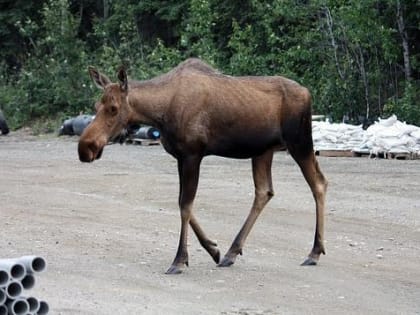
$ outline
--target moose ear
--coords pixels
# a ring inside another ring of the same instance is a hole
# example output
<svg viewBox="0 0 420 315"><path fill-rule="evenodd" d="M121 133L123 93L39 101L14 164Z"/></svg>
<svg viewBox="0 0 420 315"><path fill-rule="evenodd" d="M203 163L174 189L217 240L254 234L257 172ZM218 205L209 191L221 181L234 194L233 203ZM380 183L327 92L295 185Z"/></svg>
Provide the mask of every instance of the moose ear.
<svg viewBox="0 0 420 315"><path fill-rule="evenodd" d="M121 66L118 71L117 76L120 86L121 91L126 92L128 91L128 82L126 70L124 66Z"/></svg>
<svg viewBox="0 0 420 315"><path fill-rule="evenodd" d="M93 81L98 88L103 89L108 85L111 83L110 79L105 75L102 74L93 67L89 65L88 69L90 76Z"/></svg>

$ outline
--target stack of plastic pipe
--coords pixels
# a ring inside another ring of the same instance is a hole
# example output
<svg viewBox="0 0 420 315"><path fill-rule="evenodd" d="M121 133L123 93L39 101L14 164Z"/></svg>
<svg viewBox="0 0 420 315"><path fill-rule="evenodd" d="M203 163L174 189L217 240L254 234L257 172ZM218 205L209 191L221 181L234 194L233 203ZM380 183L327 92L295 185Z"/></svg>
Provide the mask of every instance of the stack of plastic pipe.
<svg viewBox="0 0 420 315"><path fill-rule="evenodd" d="M24 256L16 259L0 259L0 315L44 315L49 313L49 306L47 302L25 294L25 291L32 289L35 284L35 274L42 272L46 269L46 262L44 258L37 256Z"/></svg>

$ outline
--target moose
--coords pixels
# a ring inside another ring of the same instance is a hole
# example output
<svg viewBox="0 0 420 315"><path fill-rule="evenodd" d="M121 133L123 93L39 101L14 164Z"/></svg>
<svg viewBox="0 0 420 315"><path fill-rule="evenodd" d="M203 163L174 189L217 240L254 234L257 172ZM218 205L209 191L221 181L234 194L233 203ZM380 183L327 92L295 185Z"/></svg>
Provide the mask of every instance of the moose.
<svg viewBox="0 0 420 315"><path fill-rule="evenodd" d="M286 148L300 168L312 192L316 207L316 224L313 248L302 265L316 265L325 250L323 240L325 199L327 187L327 181L320 169L313 150L311 108L311 96L308 89L289 79L279 76L246 76L236 77L223 74L199 59L191 57L167 73L151 79L142 81L129 81L125 67L120 67L117 72L118 83L112 83L110 79L93 67L89 67L89 74L94 83L103 90L103 95L96 104L96 117L81 135L78 145L79 158L83 162L92 162L101 157L104 146L130 124L143 123L158 128L161 133L161 142L165 150L177 160L179 180L179 202L181 220L180 239L175 257L166 274L180 274L188 264L187 238L190 225L200 243L220 268L234 264L237 257L242 251L245 241L258 217L267 203L274 195L271 170L274 151ZM252 160L252 172L255 189L255 196L250 212L230 248L222 259L216 243L207 237L193 213L193 205L199 180L200 165L204 157L209 155Z"/></svg>

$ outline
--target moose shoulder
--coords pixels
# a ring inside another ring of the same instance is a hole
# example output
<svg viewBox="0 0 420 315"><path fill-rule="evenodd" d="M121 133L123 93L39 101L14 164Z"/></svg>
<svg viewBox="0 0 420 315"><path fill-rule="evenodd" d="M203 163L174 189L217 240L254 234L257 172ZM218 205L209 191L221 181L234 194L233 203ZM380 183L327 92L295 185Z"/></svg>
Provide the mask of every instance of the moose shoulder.
<svg viewBox="0 0 420 315"><path fill-rule="evenodd" d="M174 260L167 273L180 273L188 262L187 241L189 224L201 243L219 266L228 266L233 264L238 254L242 254L243 245L254 223L264 207L274 194L271 177L271 167L274 150L279 147L285 147L300 167L305 178L312 191L316 206L316 226L313 248L303 265L316 265L321 254L325 252L323 243L324 209L327 182L320 169L314 154L311 127L311 98L308 90L295 82L280 76L264 77L235 77L224 75L198 59L188 59L166 74L147 81L128 81L126 72L123 68L117 72L118 83L112 83L108 77L91 67L89 72L95 84L103 90L103 95L96 105L97 112L95 120L86 128L79 141L79 159L84 162L91 162L100 157L107 142L119 134L129 123L144 123L160 128L164 149L177 159L180 185L179 200L181 215L181 231L178 249ZM252 171L255 188L255 199L248 217L224 257L220 261L220 253L215 243L208 238L201 228L193 213L192 208L197 188L201 161L205 155L216 155L233 158L250 158L252 162Z"/></svg>

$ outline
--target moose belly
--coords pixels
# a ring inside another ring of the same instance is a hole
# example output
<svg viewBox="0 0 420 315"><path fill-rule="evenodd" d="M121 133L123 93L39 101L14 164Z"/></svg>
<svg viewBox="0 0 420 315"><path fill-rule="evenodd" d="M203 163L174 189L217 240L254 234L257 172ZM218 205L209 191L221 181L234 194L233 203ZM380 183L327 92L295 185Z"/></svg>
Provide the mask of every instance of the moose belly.
<svg viewBox="0 0 420 315"><path fill-rule="evenodd" d="M233 158L249 158L260 155L269 149L282 144L282 139L280 131L274 130L266 130L257 132L250 130L248 131L234 132L230 132L223 135L218 135L218 138L209 139L209 141L206 152L207 155L215 155Z"/></svg>

